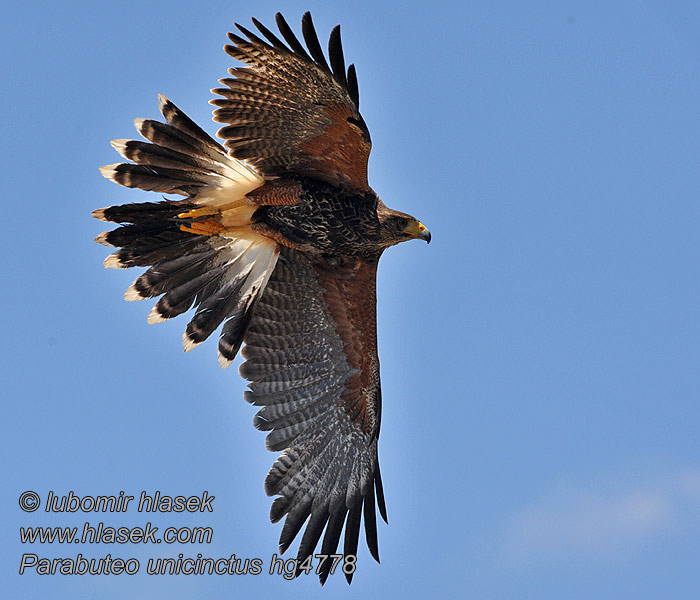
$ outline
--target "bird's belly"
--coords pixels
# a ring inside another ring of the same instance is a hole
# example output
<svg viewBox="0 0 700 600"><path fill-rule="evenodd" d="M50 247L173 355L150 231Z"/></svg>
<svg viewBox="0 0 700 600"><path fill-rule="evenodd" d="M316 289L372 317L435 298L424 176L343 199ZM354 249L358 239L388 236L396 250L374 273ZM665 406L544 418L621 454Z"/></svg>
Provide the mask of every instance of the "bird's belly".
<svg viewBox="0 0 700 600"><path fill-rule="evenodd" d="M355 255L362 255L374 249L375 228L372 223L372 215L356 202L319 202L314 199L302 199L299 203L289 206L271 206L261 207L256 216L294 246L313 252ZM376 211L373 218L376 222Z"/></svg>

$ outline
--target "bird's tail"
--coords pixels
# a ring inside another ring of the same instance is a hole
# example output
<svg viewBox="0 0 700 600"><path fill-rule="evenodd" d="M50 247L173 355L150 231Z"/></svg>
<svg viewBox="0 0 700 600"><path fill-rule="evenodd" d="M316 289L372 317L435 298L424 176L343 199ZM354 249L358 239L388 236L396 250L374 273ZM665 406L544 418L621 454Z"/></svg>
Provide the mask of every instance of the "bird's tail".
<svg viewBox="0 0 700 600"><path fill-rule="evenodd" d="M94 211L93 216L101 220L121 224L116 229L97 235L96 242L120 248L105 259L105 266L111 268L150 267L126 290L125 299L130 301L161 296L147 318L149 323L157 323L176 316L195 306L196 311L183 336L184 349L188 351L202 342L225 321L219 342L219 363L227 367L238 352L255 304L276 264L279 250L275 241L249 230L250 220L256 207L246 203L246 194L263 184L263 179L243 163L229 156L224 149L168 100L160 95L160 107L167 123L138 119L135 126L147 141L115 140L112 144L123 157L133 162L106 166L101 169L103 175L121 185L186 197L181 200L166 199L161 201L115 206Z"/></svg>

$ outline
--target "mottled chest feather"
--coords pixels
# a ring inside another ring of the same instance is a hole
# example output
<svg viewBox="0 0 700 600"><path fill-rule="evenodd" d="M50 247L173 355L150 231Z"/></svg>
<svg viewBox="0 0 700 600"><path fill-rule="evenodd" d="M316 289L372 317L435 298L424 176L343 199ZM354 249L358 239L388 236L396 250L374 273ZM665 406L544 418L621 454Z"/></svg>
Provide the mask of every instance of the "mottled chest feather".
<svg viewBox="0 0 700 600"><path fill-rule="evenodd" d="M359 193L311 179L304 178L299 180L301 187L298 203L292 205L274 206L261 206L254 215L254 220L267 225L279 233L293 245L313 253L326 254L342 254L354 256L366 256L375 255L381 251L380 240L380 225L377 212L378 198L373 191Z"/></svg>

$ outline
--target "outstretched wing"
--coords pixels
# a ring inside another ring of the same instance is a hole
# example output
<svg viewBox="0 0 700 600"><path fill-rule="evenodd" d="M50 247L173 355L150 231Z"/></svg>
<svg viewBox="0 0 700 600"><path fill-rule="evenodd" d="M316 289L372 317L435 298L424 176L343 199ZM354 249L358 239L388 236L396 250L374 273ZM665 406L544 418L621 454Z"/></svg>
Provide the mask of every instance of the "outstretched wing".
<svg viewBox="0 0 700 600"><path fill-rule="evenodd" d="M288 548L308 518L297 556L300 562L312 554L325 528L321 554L335 554L344 527L344 554L356 556L362 511L367 544L375 559L379 561L374 494L382 517L387 520L377 455L377 444L380 424L381 396L376 341L376 263L344 259L326 263L313 262L302 253L282 248L277 266L260 298L244 339L242 375L250 381L246 400L261 407L255 418L256 427L270 432L265 445L272 451L285 450L274 464L265 481L267 495L278 495L271 507L271 521L276 522L286 515L280 539L280 552ZM322 584L327 577L331 564L327 560L320 575Z"/></svg>
<svg viewBox="0 0 700 600"><path fill-rule="evenodd" d="M298 40L280 13L276 15L278 27L288 46L254 18L253 22L268 42L236 23L236 27L249 39L230 33L229 38L233 44L225 46L227 53L248 66L228 69L233 78L219 80L227 87L211 90L224 98L211 100L217 108L214 112L214 121L226 124L218 133L234 157L245 160L263 174L281 176L296 174L314 177L336 185L362 190L368 189L367 164L371 146L369 132L359 112L359 94L354 64L345 69L339 26L333 29L329 43L330 68L320 46L309 12L302 18L302 31L308 52Z"/></svg>

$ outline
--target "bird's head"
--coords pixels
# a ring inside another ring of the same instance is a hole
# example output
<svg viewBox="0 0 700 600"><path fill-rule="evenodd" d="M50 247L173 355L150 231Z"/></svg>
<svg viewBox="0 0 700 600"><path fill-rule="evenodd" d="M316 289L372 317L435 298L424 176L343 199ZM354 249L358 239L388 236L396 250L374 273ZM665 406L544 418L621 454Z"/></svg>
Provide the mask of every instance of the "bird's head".
<svg viewBox="0 0 700 600"><path fill-rule="evenodd" d="M424 240L429 244L431 240L431 233L424 225L411 215L383 207L383 210L378 210L378 214L381 228L381 238L384 246L390 246L412 239L420 239Z"/></svg>

